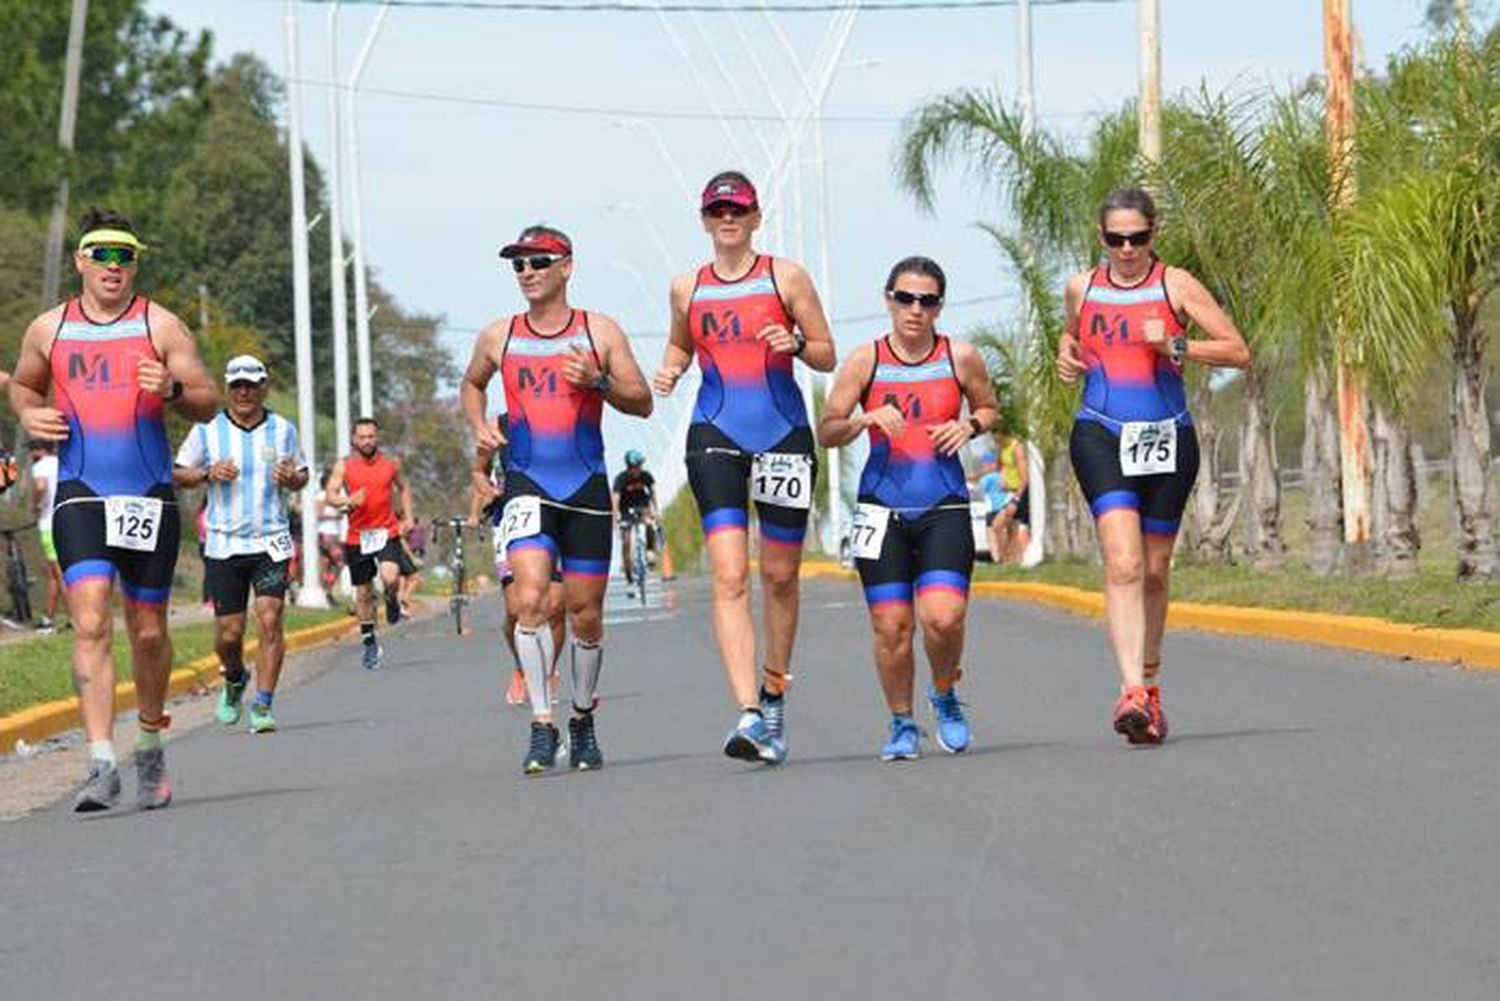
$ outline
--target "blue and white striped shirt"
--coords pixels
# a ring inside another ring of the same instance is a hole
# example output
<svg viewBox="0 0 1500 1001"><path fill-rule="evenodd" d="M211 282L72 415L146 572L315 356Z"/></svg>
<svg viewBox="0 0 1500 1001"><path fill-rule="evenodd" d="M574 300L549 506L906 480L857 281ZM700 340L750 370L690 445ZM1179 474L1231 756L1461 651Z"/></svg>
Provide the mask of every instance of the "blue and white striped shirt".
<svg viewBox="0 0 1500 1001"><path fill-rule="evenodd" d="M223 460L233 461L240 470L236 480L207 483L207 523L206 558L219 559L266 551L267 540L289 529L288 508L273 478L275 463L290 457L298 470L307 468L295 427L290 421L268 410L261 422L249 430L234 423L226 412L221 412L210 421L193 426L176 457L178 467L201 468Z"/></svg>

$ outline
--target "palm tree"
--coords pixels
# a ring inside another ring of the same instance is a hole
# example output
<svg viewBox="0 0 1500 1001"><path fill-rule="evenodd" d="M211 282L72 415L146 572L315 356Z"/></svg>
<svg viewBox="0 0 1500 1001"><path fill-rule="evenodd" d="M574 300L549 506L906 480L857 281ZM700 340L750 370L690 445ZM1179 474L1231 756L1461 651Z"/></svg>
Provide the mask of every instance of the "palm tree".
<svg viewBox="0 0 1500 1001"><path fill-rule="evenodd" d="M1391 59L1385 79L1364 84L1357 154L1361 195L1340 228L1340 309L1347 318L1351 353L1393 401L1406 402L1431 358L1446 347L1454 365L1450 402L1453 490L1458 536L1457 578L1462 581L1491 581L1500 577L1500 559L1494 535L1494 499L1490 479L1491 428L1485 404L1487 332L1480 325L1481 310L1500 280L1500 33L1497 29L1475 44L1461 32Z"/></svg>

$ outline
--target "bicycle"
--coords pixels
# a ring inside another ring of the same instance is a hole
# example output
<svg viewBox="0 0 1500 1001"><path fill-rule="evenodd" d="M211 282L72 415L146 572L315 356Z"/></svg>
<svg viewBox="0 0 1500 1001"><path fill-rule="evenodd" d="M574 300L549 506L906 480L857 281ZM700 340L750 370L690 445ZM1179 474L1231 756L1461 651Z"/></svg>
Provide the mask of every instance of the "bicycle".
<svg viewBox="0 0 1500 1001"><path fill-rule="evenodd" d="M630 532L632 557L631 564L632 578L642 606L647 605L646 582L648 572L647 551L647 526L644 518L638 514L632 514L626 517Z"/></svg>
<svg viewBox="0 0 1500 1001"><path fill-rule="evenodd" d="M16 622L22 624L28 623L32 616L30 594L31 578L17 534L35 526L28 525L10 529L0 530L0 535L4 535L6 550L6 581L12 604L13 615Z"/></svg>
<svg viewBox="0 0 1500 1001"><path fill-rule="evenodd" d="M451 516L444 520L434 520L434 529L440 529L446 525L453 533L453 542L449 556L449 561L452 589L449 602L449 612L454 624L456 635L463 636L465 610L470 600L467 590L467 584L464 545L464 530L468 524L465 516Z"/></svg>

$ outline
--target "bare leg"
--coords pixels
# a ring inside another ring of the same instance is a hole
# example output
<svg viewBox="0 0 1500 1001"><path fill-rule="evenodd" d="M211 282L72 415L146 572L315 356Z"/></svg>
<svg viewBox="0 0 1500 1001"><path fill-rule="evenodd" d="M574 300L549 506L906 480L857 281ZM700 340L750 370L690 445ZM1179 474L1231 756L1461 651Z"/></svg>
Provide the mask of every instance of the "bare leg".
<svg viewBox="0 0 1500 1001"><path fill-rule="evenodd" d="M913 643L914 613L911 605L903 602L889 602L872 608L870 612L874 634L874 656L879 679L889 708L893 715L912 715L914 679L914 660Z"/></svg>
<svg viewBox="0 0 1500 1001"><path fill-rule="evenodd" d="M220 661L223 675L227 678L242 678L244 673L243 654L243 638L246 627L247 616L243 612L238 614L217 616L215 620L215 650Z"/></svg>
<svg viewBox="0 0 1500 1001"><path fill-rule="evenodd" d="M764 598L763 627L765 654L765 688L772 695L782 695L790 680L789 667L794 645L800 610L800 588L799 573L803 547L777 544L763 539L761 550L761 572Z"/></svg>
<svg viewBox="0 0 1500 1001"><path fill-rule="evenodd" d="M1117 509L1102 514L1096 524L1104 564L1106 613L1109 632L1123 686L1128 688L1142 685L1145 633L1143 547L1139 514L1135 510Z"/></svg>
<svg viewBox="0 0 1500 1001"><path fill-rule="evenodd" d="M132 666L139 716L143 722L159 720L163 717L167 685L172 666L173 648L166 622L166 604L138 604L126 597L123 604L132 653Z"/></svg>
<svg viewBox="0 0 1500 1001"><path fill-rule="evenodd" d="M80 714L87 739L91 742L111 740L114 712L115 666L111 650L113 621L110 606L113 589L112 579L92 578L77 582L67 589L69 611L76 635L73 648L73 669L75 688L78 694Z"/></svg>
<svg viewBox="0 0 1500 1001"><path fill-rule="evenodd" d="M1148 535L1144 539L1145 572L1144 581L1144 607L1145 625L1143 663L1160 665L1169 596L1169 577L1175 537ZM1155 678L1146 678L1148 684Z"/></svg>
<svg viewBox="0 0 1500 1001"><path fill-rule="evenodd" d="M930 665L934 687L941 693L946 692L958 681L965 634L966 597L947 591L931 590L917 595L917 613L921 623L924 648Z"/></svg>
<svg viewBox="0 0 1500 1001"><path fill-rule="evenodd" d="M256 596L254 604L260 646L259 650L256 683L257 689L268 692L275 692L283 665L285 653L285 642L283 625L284 599L268 596Z"/></svg>
<svg viewBox="0 0 1500 1001"><path fill-rule="evenodd" d="M756 682L755 633L750 600L747 532L737 529L717 531L706 540L713 574L713 604L712 615L716 638L733 697L740 708L752 708L760 705Z"/></svg>

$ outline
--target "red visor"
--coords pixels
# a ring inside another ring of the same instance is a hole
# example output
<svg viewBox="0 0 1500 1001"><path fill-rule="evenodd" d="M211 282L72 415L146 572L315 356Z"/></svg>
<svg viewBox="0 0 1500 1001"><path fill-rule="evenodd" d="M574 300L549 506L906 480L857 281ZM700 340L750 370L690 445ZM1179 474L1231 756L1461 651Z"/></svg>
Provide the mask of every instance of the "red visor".
<svg viewBox="0 0 1500 1001"><path fill-rule="evenodd" d="M757 193L753 185L748 182L730 178L712 181L702 192L701 210L707 210L717 204L732 204L748 209L756 209L758 202Z"/></svg>
<svg viewBox="0 0 1500 1001"><path fill-rule="evenodd" d="M570 239L560 231L544 227L530 227L522 232L516 241L503 247L500 252L501 258L511 258L528 254L550 254L569 256L573 253Z"/></svg>

